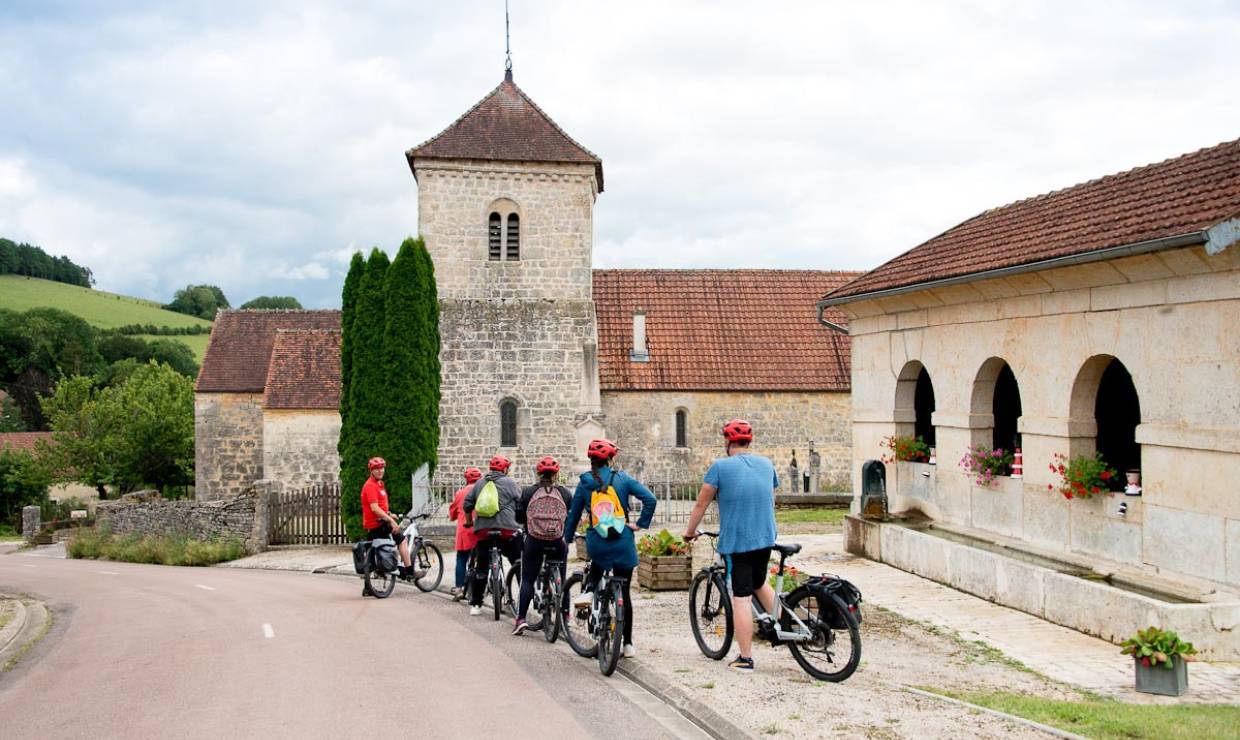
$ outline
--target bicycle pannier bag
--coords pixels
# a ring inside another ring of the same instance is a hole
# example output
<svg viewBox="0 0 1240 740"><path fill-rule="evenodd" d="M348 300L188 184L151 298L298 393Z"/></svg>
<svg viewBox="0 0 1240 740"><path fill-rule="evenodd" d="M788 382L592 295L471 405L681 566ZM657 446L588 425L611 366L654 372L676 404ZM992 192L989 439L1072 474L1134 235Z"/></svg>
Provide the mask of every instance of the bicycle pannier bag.
<svg viewBox="0 0 1240 740"><path fill-rule="evenodd" d="M614 471L611 480L604 487L600 476L595 475L599 488L592 492L590 503L590 514L593 528L598 534L606 539L613 540L619 538L625 526L628 516L613 485L615 476Z"/></svg>
<svg viewBox="0 0 1240 740"><path fill-rule="evenodd" d="M852 583L836 576L824 575L811 580L811 585L819 587L839 598L855 619L859 626L862 621L862 613L861 609L862 597L860 590ZM834 629L846 629L848 625L843 616L835 609L829 609L828 626Z"/></svg>
<svg viewBox="0 0 1240 740"><path fill-rule="evenodd" d="M540 487L533 495L527 507L526 513L527 533L536 540L551 541L557 540L562 537L568 510L558 489Z"/></svg>
<svg viewBox="0 0 1240 740"><path fill-rule="evenodd" d="M375 560L377 568L386 573L396 572L398 569L398 560L397 553L394 541L390 539L376 540L372 542L372 546L375 550L376 554Z"/></svg>
<svg viewBox="0 0 1240 740"><path fill-rule="evenodd" d="M353 563L355 568L355 572L359 575L364 575L366 567L366 559L370 544L369 541L364 540L354 544L352 549L353 555Z"/></svg>
<svg viewBox="0 0 1240 740"><path fill-rule="evenodd" d="M500 497L498 488L493 480L487 480L483 486L475 503L475 512L478 516L488 518L496 516L500 510Z"/></svg>

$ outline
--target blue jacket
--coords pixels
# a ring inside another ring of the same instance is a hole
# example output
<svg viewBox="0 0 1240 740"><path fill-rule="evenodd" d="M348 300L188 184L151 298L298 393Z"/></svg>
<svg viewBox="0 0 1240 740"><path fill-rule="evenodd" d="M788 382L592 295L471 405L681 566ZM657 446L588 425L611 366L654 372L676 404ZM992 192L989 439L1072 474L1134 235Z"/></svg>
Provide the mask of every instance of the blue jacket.
<svg viewBox="0 0 1240 740"><path fill-rule="evenodd" d="M638 561L633 530L625 526L619 538L612 540L605 539L590 526L586 535L587 551L591 560L604 568L636 568ZM615 472L609 467L603 467L597 471L604 487L609 484L613 486L620 501L626 512L630 511L632 496L642 501L642 513L636 524L640 529L648 528L654 516L657 499L645 486L623 472ZM588 511L591 495L600 488L592 472L582 473L576 488L566 522L565 540L571 542L583 513Z"/></svg>

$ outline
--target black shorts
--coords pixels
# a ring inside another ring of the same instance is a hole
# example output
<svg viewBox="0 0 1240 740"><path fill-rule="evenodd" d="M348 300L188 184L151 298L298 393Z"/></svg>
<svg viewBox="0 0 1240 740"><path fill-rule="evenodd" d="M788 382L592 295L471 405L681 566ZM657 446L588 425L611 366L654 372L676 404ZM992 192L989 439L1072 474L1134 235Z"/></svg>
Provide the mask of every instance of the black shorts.
<svg viewBox="0 0 1240 740"><path fill-rule="evenodd" d="M390 523L386 521L381 521L379 527L367 531L367 540L381 539L391 537L398 546L406 540L405 536L402 531L393 533Z"/></svg>
<svg viewBox="0 0 1240 740"><path fill-rule="evenodd" d="M733 597L748 597L753 595L767 580L771 547L746 552L730 554L725 556L733 591Z"/></svg>

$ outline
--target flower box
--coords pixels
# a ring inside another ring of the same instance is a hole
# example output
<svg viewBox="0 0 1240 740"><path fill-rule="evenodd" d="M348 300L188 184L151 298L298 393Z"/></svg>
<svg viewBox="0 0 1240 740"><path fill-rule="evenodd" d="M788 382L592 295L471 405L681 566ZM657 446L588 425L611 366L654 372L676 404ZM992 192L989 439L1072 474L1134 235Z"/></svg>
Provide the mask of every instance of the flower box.
<svg viewBox="0 0 1240 740"><path fill-rule="evenodd" d="M640 554L637 574L638 584L642 589L654 591L688 590L692 579L692 555L676 555L654 556Z"/></svg>
<svg viewBox="0 0 1240 740"><path fill-rule="evenodd" d="M1161 664L1144 665L1140 658L1134 659L1135 673L1135 687L1138 692L1169 696L1180 696L1187 690L1188 684L1187 662L1181 657L1177 655L1172 657L1172 665L1170 669Z"/></svg>

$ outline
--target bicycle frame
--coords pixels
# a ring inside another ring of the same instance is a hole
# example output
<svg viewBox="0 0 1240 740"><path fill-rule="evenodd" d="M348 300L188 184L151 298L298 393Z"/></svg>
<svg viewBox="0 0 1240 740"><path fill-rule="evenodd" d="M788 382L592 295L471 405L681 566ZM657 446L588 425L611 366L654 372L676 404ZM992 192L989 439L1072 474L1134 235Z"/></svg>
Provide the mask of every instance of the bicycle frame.
<svg viewBox="0 0 1240 740"><path fill-rule="evenodd" d="M813 635L808 626L793 612L785 605L783 587L785 557L781 556L779 568L776 578L775 593L775 601L773 613L767 613L755 595L749 601L755 622L762 623L771 622L775 635L779 640L803 642L812 639ZM734 598L731 580L727 576L727 567L723 556L716 551L714 563L710 568L713 572L720 574L725 586L727 598ZM781 618L785 612L796 623L797 631L786 631L781 628ZM715 546L715 537L710 537L713 550Z"/></svg>

